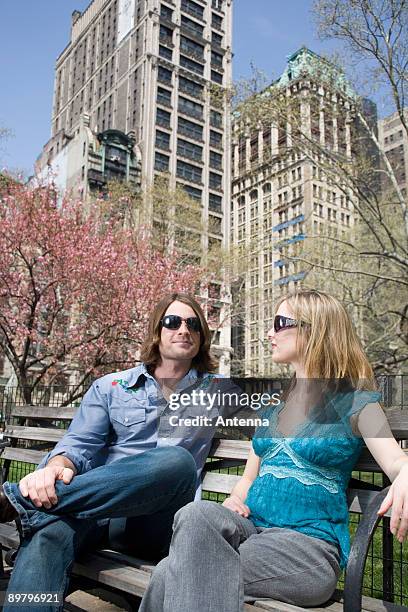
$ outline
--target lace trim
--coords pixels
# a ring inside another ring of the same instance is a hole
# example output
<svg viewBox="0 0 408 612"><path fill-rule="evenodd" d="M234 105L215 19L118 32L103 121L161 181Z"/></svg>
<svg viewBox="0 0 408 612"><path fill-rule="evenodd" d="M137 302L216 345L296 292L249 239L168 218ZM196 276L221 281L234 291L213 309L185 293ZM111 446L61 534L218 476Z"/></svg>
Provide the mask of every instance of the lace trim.
<svg viewBox="0 0 408 612"><path fill-rule="evenodd" d="M285 470L292 476L304 484L320 484L332 492L338 492L339 486L343 484L343 475L340 470L333 468L326 468L322 466L318 466L299 456L285 439L276 441L275 445L269 448L265 453L262 458L260 473L272 473L276 470L283 474ZM294 468L290 467L268 465L268 462L282 452L287 455L294 465ZM282 478L285 476L276 476Z"/></svg>
<svg viewBox="0 0 408 612"><path fill-rule="evenodd" d="M332 480L342 481L342 472L335 468L325 468L325 467L316 465L299 456L285 439L277 442L275 446L266 451L262 458L262 462L267 461L273 458L281 451L288 455L296 466L302 469L309 469L315 471L325 478Z"/></svg>
<svg viewBox="0 0 408 612"><path fill-rule="evenodd" d="M294 467L290 467L267 465L262 464L260 469L259 476L261 478L267 474L271 474L277 478L282 479L290 477L294 478L303 484L308 486L315 485L319 485L326 489L330 493L335 494L339 492L339 488L338 484L309 471L307 473L301 469L297 469Z"/></svg>

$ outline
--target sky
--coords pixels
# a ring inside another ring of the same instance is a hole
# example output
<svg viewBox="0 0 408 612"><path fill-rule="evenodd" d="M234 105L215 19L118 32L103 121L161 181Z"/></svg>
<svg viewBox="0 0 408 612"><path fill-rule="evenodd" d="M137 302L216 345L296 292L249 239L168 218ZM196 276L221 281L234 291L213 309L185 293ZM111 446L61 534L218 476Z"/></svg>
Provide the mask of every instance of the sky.
<svg viewBox="0 0 408 612"><path fill-rule="evenodd" d="M33 163L50 136L54 72L55 60L69 42L71 15L75 9L82 11L89 5L89 0L0 0L0 127L7 128L12 132L11 136L0 143L0 168L32 174ZM312 0L233 0L233 64L234 78L250 75L252 63L273 79L284 70L287 57L304 45L318 53L329 53L334 50L334 45L318 41L311 15Z"/></svg>

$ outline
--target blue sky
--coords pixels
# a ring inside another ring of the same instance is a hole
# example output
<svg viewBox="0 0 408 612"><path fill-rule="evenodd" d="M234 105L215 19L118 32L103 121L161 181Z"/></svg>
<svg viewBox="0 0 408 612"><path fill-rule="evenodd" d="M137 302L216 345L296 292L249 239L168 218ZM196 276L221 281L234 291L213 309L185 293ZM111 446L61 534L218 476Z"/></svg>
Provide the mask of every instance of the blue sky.
<svg viewBox="0 0 408 612"><path fill-rule="evenodd" d="M8 127L14 134L0 147L0 166L30 174L35 160L50 135L51 111L55 60L69 42L71 14L74 9L84 11L90 0L1 0L0 38L1 77L0 98L0 127ZM304 45L319 53L332 51L333 46L319 42L315 34L310 12L313 0L234 0L234 27L233 32L234 78L250 74L251 61L273 79L283 71L287 56Z"/></svg>

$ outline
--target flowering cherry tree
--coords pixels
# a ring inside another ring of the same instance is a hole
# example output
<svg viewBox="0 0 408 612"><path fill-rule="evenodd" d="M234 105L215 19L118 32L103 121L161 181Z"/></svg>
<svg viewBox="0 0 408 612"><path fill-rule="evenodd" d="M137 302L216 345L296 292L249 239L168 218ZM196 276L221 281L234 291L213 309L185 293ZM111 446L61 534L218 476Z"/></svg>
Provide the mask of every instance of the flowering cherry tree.
<svg viewBox="0 0 408 612"><path fill-rule="evenodd" d="M0 347L12 365L25 401L30 403L33 391L40 385L50 384L75 372L76 387L72 389L65 403L69 403L81 395L84 384L92 377L117 368L133 367L139 345L145 334L150 310L166 291L191 291L199 279L201 271L198 267L177 265L177 253L160 253L153 248L147 229L128 230L112 219L108 220L97 208L68 198L58 205L55 193L51 187L31 189L20 185L9 185L0 192Z"/></svg>

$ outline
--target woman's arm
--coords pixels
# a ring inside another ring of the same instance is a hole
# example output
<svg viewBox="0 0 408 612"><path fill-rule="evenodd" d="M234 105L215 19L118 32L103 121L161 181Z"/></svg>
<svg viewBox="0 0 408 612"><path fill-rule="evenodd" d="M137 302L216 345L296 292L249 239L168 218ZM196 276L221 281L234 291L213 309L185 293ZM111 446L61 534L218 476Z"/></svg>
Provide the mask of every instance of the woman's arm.
<svg viewBox="0 0 408 612"><path fill-rule="evenodd" d="M367 404L361 412L358 419L358 428L368 448L376 461L392 483L389 492L382 503L378 513L382 515L392 506L390 526L391 531L401 543L407 537L408 529L408 457L401 448L393 436L384 412L378 403L373 404Z"/></svg>
<svg viewBox="0 0 408 612"><path fill-rule="evenodd" d="M234 487L230 495L223 503L224 506L241 515L241 516L248 517L250 513L249 509L244 503L246 499L248 491L253 482L259 473L260 459L251 448L248 458L242 477Z"/></svg>

